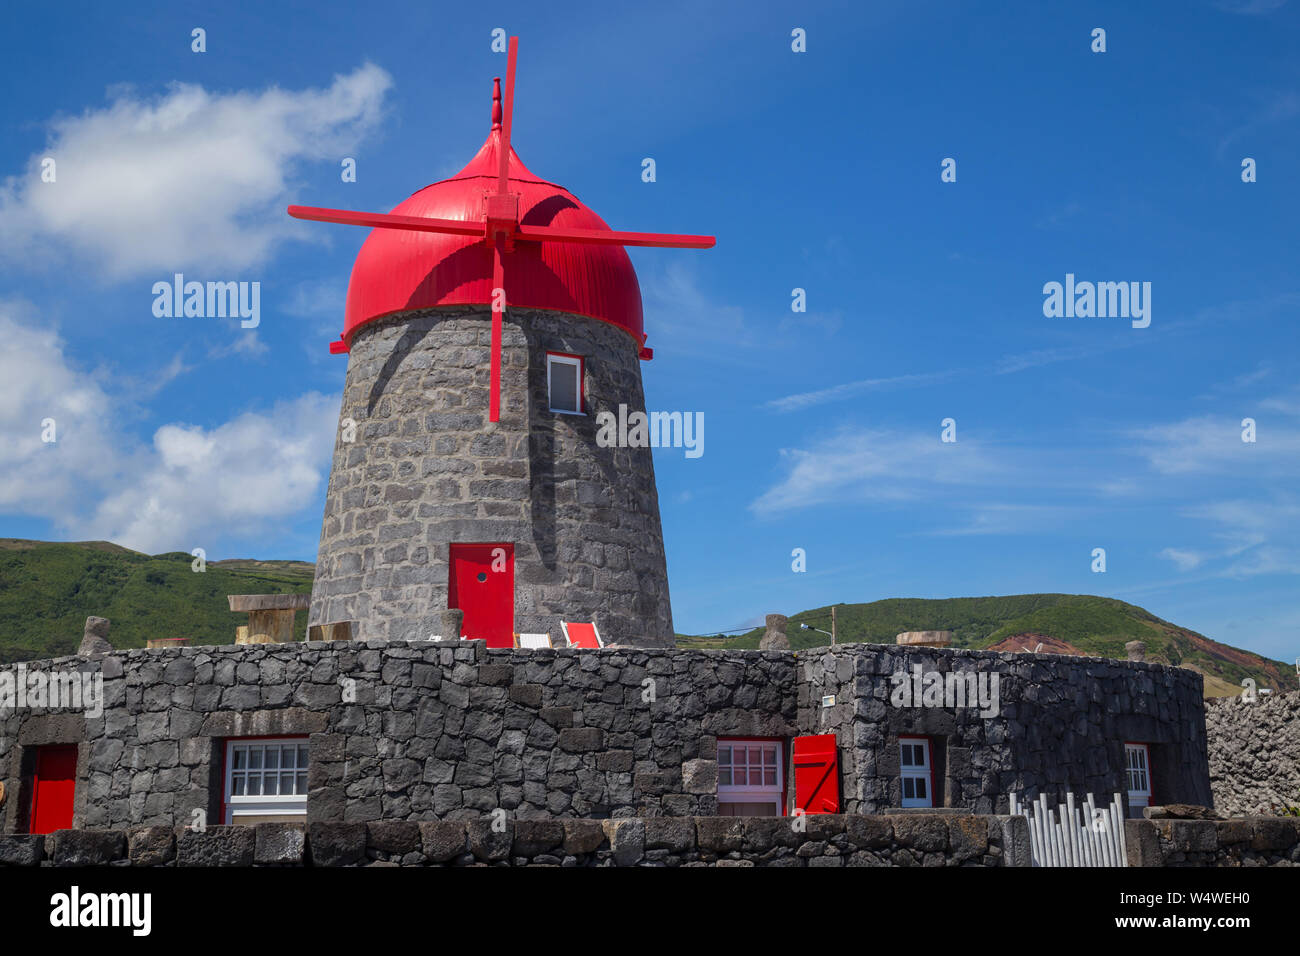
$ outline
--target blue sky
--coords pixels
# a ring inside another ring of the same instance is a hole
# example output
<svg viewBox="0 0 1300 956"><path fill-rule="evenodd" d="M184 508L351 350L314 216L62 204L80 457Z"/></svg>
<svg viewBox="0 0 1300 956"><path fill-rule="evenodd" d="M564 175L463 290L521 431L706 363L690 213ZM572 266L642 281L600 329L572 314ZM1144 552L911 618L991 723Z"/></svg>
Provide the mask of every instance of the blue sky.
<svg viewBox="0 0 1300 956"><path fill-rule="evenodd" d="M655 452L676 628L710 632L837 601L1054 591L1117 596L1218 639L1290 661L1300 652L1300 389L1297 384L1300 8L1285 1L951 5L914 2L868 4L495 4L480 13L401 3L37 5L11 9L0 44L9 91L0 104L0 536L110 540L151 552L205 547L209 557L314 558L346 359L326 354L341 329L346 280L365 230L289 221L286 203L387 210L414 191L461 168L488 132L491 77L505 70L489 36L496 26L522 37L513 143L530 169L571 189L615 228L717 234L711 251L634 250L655 358L643 367L649 407L705 413L705 455ZM261 326L244 331L236 320L155 318L151 286L179 271L193 278L261 282ZM1070 274L1081 280L1151 282L1151 326L1139 330L1122 318L1045 318L1043 285ZM357 159L358 182L340 181L341 158ZM207 30L207 52L191 53L192 28ZM942 419L956 419L957 442L940 442ZM656 159L657 182L641 182L642 158ZM39 441L44 418L56 419L57 442ZM791 312L792 289L806 289L807 312ZM791 51L793 28L807 30L807 52ZM945 157L956 159L957 182L940 182ZM43 158L56 159L56 182L41 182ZM1257 182L1242 182L1243 158L1257 161ZM807 572L792 571L792 549L806 549ZM1106 573L1092 572L1093 548L1106 549ZM1106 53L1091 52L1095 27L1106 29ZM1245 417L1256 419L1257 441L1240 440Z"/></svg>

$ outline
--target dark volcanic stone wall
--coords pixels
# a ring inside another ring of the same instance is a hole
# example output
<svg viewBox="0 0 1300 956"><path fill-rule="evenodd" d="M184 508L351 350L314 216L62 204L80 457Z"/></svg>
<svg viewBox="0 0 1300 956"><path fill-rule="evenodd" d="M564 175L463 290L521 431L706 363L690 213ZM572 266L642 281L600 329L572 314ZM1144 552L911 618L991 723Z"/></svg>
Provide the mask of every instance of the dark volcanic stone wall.
<svg viewBox="0 0 1300 956"><path fill-rule="evenodd" d="M716 811L716 736L721 734L789 737L797 733L793 656L774 652L687 652L670 649L487 651L481 642L378 642L245 645L117 652L95 662L75 657L30 664L31 668L102 667L106 705L102 715L15 713L0 720L0 766L10 795L5 806L5 833L23 829L33 744L78 743L81 763L74 802L75 827L110 828L143 825L189 825L199 809L218 822L223 741L230 737L309 734L308 818L312 821L477 820L500 808L512 818L715 815Z"/></svg>
<svg viewBox="0 0 1300 956"><path fill-rule="evenodd" d="M1300 691L1285 694L1259 695L1252 702L1239 697L1216 699L1208 704L1206 718L1209 746L1210 773L1216 809L1232 814L1273 813L1286 806L1300 806Z"/></svg>
<svg viewBox="0 0 1300 956"><path fill-rule="evenodd" d="M1124 742L1149 743L1157 803L1210 804L1202 678L1195 672L1162 665L1051 655L855 644L809 652L800 665L800 722L806 733L837 733L845 789L844 810L871 814L901 805L898 736L930 736L935 764L934 786L945 806L968 808L978 813L1009 812L1008 793L1015 791L1027 802L1041 793L1062 801L1066 792L1095 794L1101 803L1126 790ZM910 673L917 663L927 672L972 671L999 675L999 714L986 718L975 708L895 707L891 701L893 673ZM825 695L836 695L835 707L821 707Z"/></svg>
<svg viewBox="0 0 1300 956"><path fill-rule="evenodd" d="M560 643L560 620L596 621L606 642L669 647L674 639L651 448L598 448L596 411L645 410L638 347L626 332L603 321L559 313L510 309L503 327L502 420L488 422L491 313L487 309L458 307L423 311L369 323L353 339L340 418L355 421L355 439L348 443L340 426L328 489L309 622L356 621L361 639L417 640L441 634L439 614L447 606L449 544L511 542L515 547L515 632L548 632ZM587 416L549 412L546 351L584 355Z"/></svg>
<svg viewBox="0 0 1300 956"><path fill-rule="evenodd" d="M641 819L504 821L498 828L487 822L387 822L297 825L277 823L209 828L204 832L158 826L104 831L66 830L47 836L0 836L0 867L114 865L149 866L531 866L589 867L638 866L655 867L1030 866L1029 830L1024 818L917 814L877 816L810 815L798 829L789 818L650 817Z"/></svg>
<svg viewBox="0 0 1300 956"><path fill-rule="evenodd" d="M803 653L660 649L486 650L481 642L371 641L136 650L31 663L29 669L102 671L106 705L101 715L26 710L0 715L0 778L5 781L4 832L24 831L35 746L74 743L80 748L73 825L90 828L191 825L199 810L211 824L218 820L223 742L233 736L308 735L310 750L308 819L313 822L480 820L501 810L511 819L711 816L717 813L717 737L776 737L785 741L786 780L791 780L791 739L807 734L836 733L845 812L882 813L899 807L898 735L929 734L936 750L936 789L944 806L978 812L1003 811L1011 789L1030 801L1040 790L1057 799L1068 789L1105 796L1124 788L1122 743L1131 739L1151 743L1158 802L1207 803L1209 791L1199 674L1159 665L1051 656L852 645ZM1000 675L1000 713L985 719L973 709L896 708L889 700L893 670L916 663L939 670L972 668ZM823 695L835 695L835 706L822 707Z"/></svg>

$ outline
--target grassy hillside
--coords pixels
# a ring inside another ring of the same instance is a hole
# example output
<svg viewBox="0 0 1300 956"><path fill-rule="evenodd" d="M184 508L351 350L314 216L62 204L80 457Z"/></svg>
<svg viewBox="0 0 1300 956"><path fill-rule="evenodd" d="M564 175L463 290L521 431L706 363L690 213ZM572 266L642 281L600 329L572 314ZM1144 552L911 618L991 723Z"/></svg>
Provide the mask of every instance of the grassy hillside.
<svg viewBox="0 0 1300 956"><path fill-rule="evenodd" d="M180 552L149 556L106 542L53 543L0 538L0 663L76 653L87 615L107 616L112 623L110 639L116 647L143 647L147 638L190 637L193 643L233 643L236 626L247 623L247 615L229 612L226 595L246 593L310 593L313 570L311 563L237 560L208 563L202 574L191 570L192 556ZM297 632L305 634L306 613L297 614Z"/></svg>
<svg viewBox="0 0 1300 956"><path fill-rule="evenodd" d="M845 642L894 643L897 633L920 630L953 630L955 646L982 649L1034 649L1040 641L1048 652L1125 658L1125 642L1137 639L1147 643L1147 660L1192 668L1205 675L1207 696L1239 693L1242 678L1253 677L1259 686L1287 690L1298 688L1294 667L1225 645L1161 619L1142 608L1116 600L1088 595L1033 594L991 597L941 599L890 599L864 604L837 604L838 640ZM830 639L817 632L798 629L801 622L830 631L831 609L825 606L791 615L788 635L793 648L824 646ZM738 637L678 635L678 646L756 648L764 630L758 628Z"/></svg>
<svg viewBox="0 0 1300 956"><path fill-rule="evenodd" d="M117 647L142 647L149 637L189 637L193 643L232 643L236 626L247 623L247 615L228 611L227 594L310 593L314 565L304 562L239 559L208 563L203 574L191 570L192 557L182 552L148 556L107 542L52 543L0 538L0 663L75 653L88 615L104 616L112 621L111 639ZM1145 640L1149 660L1194 668L1204 674L1207 696L1239 693L1242 677L1253 677L1259 686L1286 690L1298 687L1294 668L1212 640L1158 618L1138 606L1089 595L1033 594L944 600L892 599L865 604L837 604L839 639L845 642L893 643L898 633L911 630L952 630L955 646L1014 650L1043 644L1048 652L1124 658L1126 641ZM799 630L799 622L830 630L830 607L796 613L790 618L789 639L795 649L825 645L830 639L816 632ZM761 627L739 637L678 635L678 646L704 648L756 648L763 632ZM297 617L298 637L305 635L306 613Z"/></svg>

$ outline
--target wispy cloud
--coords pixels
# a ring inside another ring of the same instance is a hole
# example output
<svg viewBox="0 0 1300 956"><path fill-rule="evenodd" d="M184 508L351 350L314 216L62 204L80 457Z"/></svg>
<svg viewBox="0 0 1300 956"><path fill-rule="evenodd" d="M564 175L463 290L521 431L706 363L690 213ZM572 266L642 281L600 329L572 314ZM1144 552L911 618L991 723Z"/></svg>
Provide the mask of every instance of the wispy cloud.
<svg viewBox="0 0 1300 956"><path fill-rule="evenodd" d="M1133 430L1128 434L1141 443L1132 449L1161 474L1222 474L1258 477L1300 476L1300 427L1276 421L1256 421L1255 442L1244 441L1242 421L1251 415L1237 416L1198 416L1169 424L1157 425Z"/></svg>
<svg viewBox="0 0 1300 956"><path fill-rule="evenodd" d="M1206 555L1196 551L1166 547L1160 552L1160 556L1175 563L1180 571L1190 571L1200 566L1206 560Z"/></svg>
<svg viewBox="0 0 1300 956"><path fill-rule="evenodd" d="M757 340L746 320L744 309L737 305L717 301L701 288L694 268L675 260L664 267L647 269L641 275L647 329L652 332L647 344L657 350L694 354L706 354L715 359L735 356L736 349L756 344Z"/></svg>
<svg viewBox="0 0 1300 956"><path fill-rule="evenodd" d="M842 504L849 501L905 501L934 494L935 487L986 482L1005 468L974 442L942 443L938 437L891 431L844 428L802 449L781 449L786 475L749 505L757 514L770 514L826 504Z"/></svg>
<svg viewBox="0 0 1300 956"><path fill-rule="evenodd" d="M791 395L769 401L764 406L780 412L789 412L844 399L863 392L922 386L948 380L960 373L948 372L917 374L868 379L838 385L825 389Z"/></svg>

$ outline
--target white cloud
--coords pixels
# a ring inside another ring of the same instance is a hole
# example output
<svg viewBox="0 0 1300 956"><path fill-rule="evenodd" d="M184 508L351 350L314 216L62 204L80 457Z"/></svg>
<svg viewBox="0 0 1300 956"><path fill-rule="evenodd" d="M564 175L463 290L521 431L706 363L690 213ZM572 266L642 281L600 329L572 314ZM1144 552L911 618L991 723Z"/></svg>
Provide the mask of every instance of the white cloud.
<svg viewBox="0 0 1300 956"><path fill-rule="evenodd" d="M1130 434L1144 443L1137 451L1155 470L1167 475L1202 473L1238 474L1245 478L1290 475L1300 472L1300 430L1252 415L1250 404L1243 404L1243 413L1238 416L1200 416L1169 424L1134 430ZM1243 442L1241 420L1257 417L1256 442Z"/></svg>
<svg viewBox="0 0 1300 956"><path fill-rule="evenodd" d="M338 409L337 399L310 392L294 400L276 404L268 414L246 413L211 430L191 425L168 424L156 430L151 451L140 455L130 481L100 502L93 515L84 522L84 536L108 539L140 551L191 550L230 534L264 536L267 530L290 522L304 506L314 502L323 485L332 448Z"/></svg>
<svg viewBox="0 0 1300 956"><path fill-rule="evenodd" d="M822 404L841 400L863 392L883 390L904 387L914 387L937 383L951 378L955 373L949 371L939 373L915 374L861 380L814 391L794 394L769 401L764 405L780 412L796 411Z"/></svg>
<svg viewBox="0 0 1300 956"><path fill-rule="evenodd" d="M1168 547L1160 551L1160 556L1174 562L1180 571L1187 571L1192 570L1201 565L1206 557L1203 553L1193 551Z"/></svg>
<svg viewBox="0 0 1300 956"><path fill-rule="evenodd" d="M1241 579L1268 574L1300 574L1300 550L1294 543L1300 535L1300 503L1282 495L1266 498L1234 499L1211 502L1189 508L1184 512L1188 517L1209 522L1218 527L1212 537L1222 545L1213 552L1199 554L1215 576Z"/></svg>
<svg viewBox="0 0 1300 956"><path fill-rule="evenodd" d="M266 355L270 350L268 345L261 339L256 331L248 330L234 336L233 341L223 345L217 345L209 347L207 354L209 358L217 359L240 355L250 358L260 358Z"/></svg>
<svg viewBox="0 0 1300 956"><path fill-rule="evenodd" d="M109 438L113 401L95 376L66 362L61 338L49 325L39 325L27 306L11 302L0 302L0 372L0 474L0 510L60 518L85 481L109 479L119 454ZM54 419L54 443L42 441L45 419Z"/></svg>
<svg viewBox="0 0 1300 956"><path fill-rule="evenodd" d="M766 514L849 500L907 500L934 494L934 486L986 482L1000 470L973 442L942 443L936 435L845 428L819 441L807 449L781 449L781 456L788 464L787 476L749 505L757 513Z"/></svg>
<svg viewBox="0 0 1300 956"><path fill-rule="evenodd" d="M150 444L141 444L121 428L132 395L114 393L105 374L80 369L66 354L64 344L55 331L19 321L20 307L0 302L0 339L9 344L0 354L0 381L6 382L0 406L0 510L52 520L62 534L73 539L106 539L146 553L207 547L232 535L263 536L301 517L304 508L315 506L328 473L338 415L338 399L312 392L275 405L269 412L247 412L209 429L177 422L157 428ZM41 442L42 420L55 418L57 442Z"/></svg>
<svg viewBox="0 0 1300 956"><path fill-rule="evenodd" d="M310 238L312 234L285 214L291 178L298 163L347 156L377 125L391 77L381 68L367 63L323 89L214 93L192 84L174 84L164 96L142 97L125 87L111 92L107 107L49 121L47 148L29 158L25 173L0 183L0 251L22 254L22 262L89 262L113 279L164 274L186 269L238 271L265 261L275 244L291 237ZM40 161L47 156L56 161L56 182L42 182Z"/></svg>

